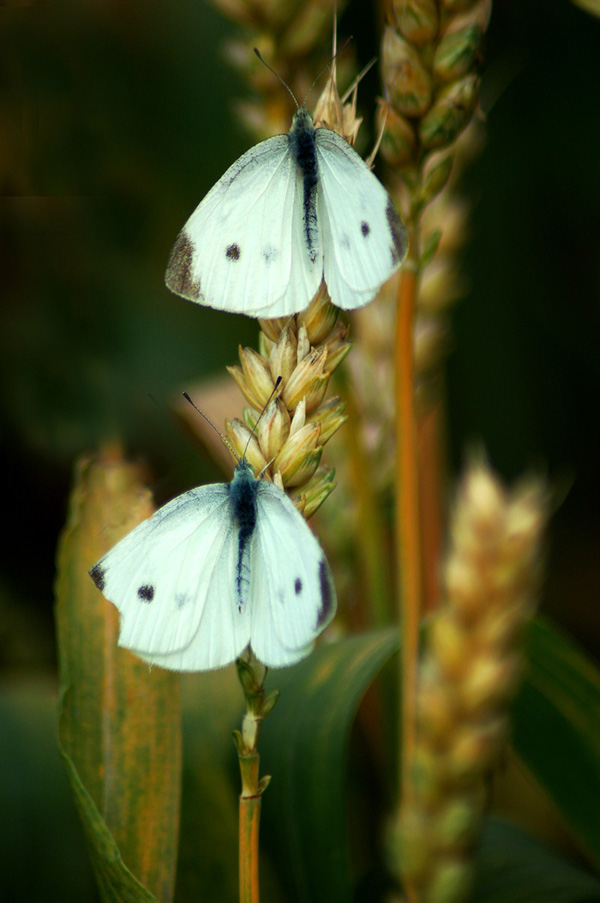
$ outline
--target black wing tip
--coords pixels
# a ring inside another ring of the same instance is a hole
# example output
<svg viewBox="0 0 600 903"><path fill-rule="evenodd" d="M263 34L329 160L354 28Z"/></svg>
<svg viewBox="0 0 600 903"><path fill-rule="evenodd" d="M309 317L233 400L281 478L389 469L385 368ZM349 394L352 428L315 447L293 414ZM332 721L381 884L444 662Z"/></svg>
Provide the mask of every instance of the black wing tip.
<svg viewBox="0 0 600 903"><path fill-rule="evenodd" d="M319 564L319 580L321 596L321 602L318 613L317 620L317 629L323 629L332 619L336 610L337 602L333 580L328 564L323 555Z"/></svg>
<svg viewBox="0 0 600 903"><path fill-rule="evenodd" d="M392 263L394 267L399 266L405 258L408 250L408 236L406 228L399 215L391 199L389 196L386 208L386 216L393 244L391 247Z"/></svg>
<svg viewBox="0 0 600 903"><path fill-rule="evenodd" d="M172 249L165 274L165 284L170 291L189 300L196 301L202 301L201 286L200 280L193 280L192 275L192 265L195 248L185 228L179 234Z"/></svg>
<svg viewBox="0 0 600 903"><path fill-rule="evenodd" d="M92 579L97 588L102 592L105 587L105 581L106 569L98 563L92 567L88 573Z"/></svg>

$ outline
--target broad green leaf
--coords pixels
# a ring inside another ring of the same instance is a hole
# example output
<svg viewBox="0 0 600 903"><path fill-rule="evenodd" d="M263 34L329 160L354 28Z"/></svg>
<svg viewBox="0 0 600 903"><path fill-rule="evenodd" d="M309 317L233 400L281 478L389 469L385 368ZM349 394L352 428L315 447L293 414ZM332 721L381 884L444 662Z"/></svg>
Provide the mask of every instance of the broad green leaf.
<svg viewBox="0 0 600 903"><path fill-rule="evenodd" d="M314 903L351 900L351 872L347 832L347 748L350 729L362 695L385 663L398 648L398 634L393 628L321 646L298 666L270 673L267 686L281 691L279 702L266 721L260 741L261 774L272 774L272 780L263 798L262 819L264 834L269 836L271 852L288 890L288 899Z"/></svg>
<svg viewBox="0 0 600 903"><path fill-rule="evenodd" d="M478 854L477 871L472 903L590 903L600 901L600 880L567 862L522 830L499 819L489 818L484 825Z"/></svg>
<svg viewBox="0 0 600 903"><path fill-rule="evenodd" d="M538 618L531 625L527 639L527 669L523 684L514 705L513 743L517 752L558 806L579 841L600 867L600 673L581 649L544 619Z"/></svg>
<svg viewBox="0 0 600 903"><path fill-rule="evenodd" d="M142 486L137 470L108 454L102 458L84 460L78 465L68 522L59 543L56 589L56 613L60 674L59 741L84 827L102 897L106 901L172 901L178 836L181 758L180 689L179 675L156 668L151 670L130 652L117 648L118 612L93 585L87 570L122 536L153 511L149 494Z"/></svg>

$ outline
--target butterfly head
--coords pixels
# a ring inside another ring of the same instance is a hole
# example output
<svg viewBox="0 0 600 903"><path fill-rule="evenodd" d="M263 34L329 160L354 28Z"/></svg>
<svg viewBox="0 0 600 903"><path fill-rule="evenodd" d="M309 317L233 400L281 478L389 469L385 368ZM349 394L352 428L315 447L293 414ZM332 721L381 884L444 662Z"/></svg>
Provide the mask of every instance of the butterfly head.
<svg viewBox="0 0 600 903"><path fill-rule="evenodd" d="M299 106L293 117L290 133L295 134L309 130L313 130L314 128L312 114L303 106Z"/></svg>

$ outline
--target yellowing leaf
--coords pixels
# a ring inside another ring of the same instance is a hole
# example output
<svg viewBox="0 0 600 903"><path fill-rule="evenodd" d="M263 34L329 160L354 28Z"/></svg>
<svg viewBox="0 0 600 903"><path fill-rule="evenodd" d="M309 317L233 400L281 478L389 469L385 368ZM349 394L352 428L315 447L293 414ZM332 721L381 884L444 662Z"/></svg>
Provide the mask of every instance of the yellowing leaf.
<svg viewBox="0 0 600 903"><path fill-rule="evenodd" d="M88 840L103 901L172 901L178 837L181 761L180 675L156 668L151 669L131 653L118 647L118 612L95 587L87 571L120 538L154 511L149 491L144 488L138 468L123 462L118 453L107 453L99 457L82 460L77 467L68 521L59 543L56 588L56 614L60 673L59 740Z"/></svg>

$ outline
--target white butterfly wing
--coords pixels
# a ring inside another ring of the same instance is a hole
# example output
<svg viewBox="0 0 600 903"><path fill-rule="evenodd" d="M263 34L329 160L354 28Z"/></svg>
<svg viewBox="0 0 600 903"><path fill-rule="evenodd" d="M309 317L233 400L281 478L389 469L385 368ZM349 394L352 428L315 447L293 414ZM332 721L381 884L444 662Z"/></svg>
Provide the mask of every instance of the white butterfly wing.
<svg viewBox="0 0 600 903"><path fill-rule="evenodd" d="M230 513L228 484L216 484L191 490L173 500L137 527L104 556L90 572L98 588L119 609L121 616L119 644L151 662L173 670L201 670L220 667L234 660L246 647L250 638L250 618L247 609L238 609L235 585L235 571L237 560L237 530Z"/></svg>
<svg viewBox="0 0 600 903"><path fill-rule="evenodd" d="M253 147L239 158L208 193L187 222L174 245L165 276L166 285L179 296L226 311L272 317L284 316L306 307L319 288L322 272L322 259L311 261L302 241L302 179L292 155L287 136L275 136Z"/></svg>
<svg viewBox="0 0 600 903"><path fill-rule="evenodd" d="M271 483L261 482L257 494L257 519L253 541L251 566L252 570L250 593L251 623L251 646L257 658L269 667L283 667L297 662L309 653L316 637L334 617L336 606L335 588L324 553L304 519L287 496Z"/></svg>
<svg viewBox="0 0 600 903"><path fill-rule="evenodd" d="M316 146L319 172L318 215L322 234L325 281L333 304L344 309L353 309L364 305L373 299L382 285L398 268L404 259L408 246L406 231L386 190L362 159L344 139L329 129L322 128L316 130Z"/></svg>

